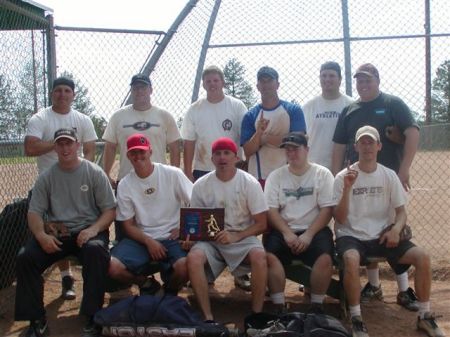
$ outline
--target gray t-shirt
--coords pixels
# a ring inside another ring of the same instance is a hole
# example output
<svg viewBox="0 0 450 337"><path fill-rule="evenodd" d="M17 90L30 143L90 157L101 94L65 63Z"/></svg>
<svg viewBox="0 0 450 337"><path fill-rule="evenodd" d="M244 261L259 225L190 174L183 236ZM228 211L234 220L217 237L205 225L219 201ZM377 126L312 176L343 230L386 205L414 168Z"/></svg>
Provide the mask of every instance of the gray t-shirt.
<svg viewBox="0 0 450 337"><path fill-rule="evenodd" d="M71 171L65 171L61 169L57 163L52 166L38 177L32 192L32 197L30 202L29 211L42 215L47 214L49 222L63 222L71 233L76 233L92 225L98 218L104 210L115 208L116 202L112 188L106 175L102 169L97 165L86 160L82 159L80 165L75 169Z"/></svg>

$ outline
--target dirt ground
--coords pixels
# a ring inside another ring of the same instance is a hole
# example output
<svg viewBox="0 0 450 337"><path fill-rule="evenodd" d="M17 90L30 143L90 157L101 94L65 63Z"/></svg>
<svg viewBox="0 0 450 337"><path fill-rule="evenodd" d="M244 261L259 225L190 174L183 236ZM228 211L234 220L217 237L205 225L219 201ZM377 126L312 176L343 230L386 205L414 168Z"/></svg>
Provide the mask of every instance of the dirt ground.
<svg viewBox="0 0 450 337"><path fill-rule="evenodd" d="M415 329L416 314L408 311L395 304L396 292L396 283L389 275L385 277L383 272L382 285L384 296L384 302L376 301L362 305L364 318L369 330L371 337L392 336L413 337L426 335ZM45 288L45 302L49 323L51 336L70 337L80 336L84 321L78 314L81 296L82 279L79 266L74 266L77 297L75 301L63 301L60 297L60 286L59 271L53 270L47 273ZM232 276L225 271L210 289L213 310L216 320L226 323L233 323L242 331L244 317L250 312L250 293L234 287ZM0 336L11 337L24 336L28 322L14 322L13 319L15 286L0 291ZM438 321L440 326L450 336L450 284L447 280L433 280L432 293L432 310L442 316ZM288 281L286 292L286 297L290 311L301 311L307 308L303 301L303 293L299 292L298 284ZM127 296L137 293L137 289L133 286L130 290L126 290L106 295L105 305L116 301ZM335 316L339 314L338 305L335 300L327 298L326 311ZM191 289L185 288L179 295L185 298L196 308L196 303ZM267 299L265 309L270 312L270 301ZM348 327L348 322L344 320L344 324ZM366 279L362 277L362 284Z"/></svg>

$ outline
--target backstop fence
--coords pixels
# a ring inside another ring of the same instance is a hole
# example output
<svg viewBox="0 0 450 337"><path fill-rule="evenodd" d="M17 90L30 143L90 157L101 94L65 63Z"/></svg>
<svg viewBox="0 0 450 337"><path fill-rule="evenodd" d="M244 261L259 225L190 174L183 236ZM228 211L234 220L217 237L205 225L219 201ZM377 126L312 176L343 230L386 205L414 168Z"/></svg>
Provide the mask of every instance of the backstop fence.
<svg viewBox="0 0 450 337"><path fill-rule="evenodd" d="M292 1L288 0L190 0L167 32L153 31L55 27L47 9L17 0L0 0L0 51L2 58L0 65L0 177L3 187L0 193L1 208L28 195L37 174L33 158L23 157L23 142L27 121L34 112L50 104L48 85L54 77L65 73L74 77L79 95L86 103L84 112L101 121L97 126L99 139L111 113L128 102L130 77L138 71L150 74L154 88L152 104L165 107L181 123L188 106L202 94L200 73L205 66L213 64L223 67L233 59L243 66L242 78L254 88L248 102L257 102L256 73L262 65L269 65L277 69L280 75L280 98L302 104L320 93L319 68L324 61L333 60L340 63L343 70L342 91L357 97L352 74L358 65L368 62L375 64L380 72L382 90L400 97L406 102L421 123L421 144L412 167L412 190L409 194L408 219L414 231L414 240L429 250L438 262L450 253L450 226L447 213L450 202L450 110L450 31L449 8L447 0L409 0L368 2L353 0ZM12 273L11 267L1 264L1 274ZM4 236L4 229L0 226L0 237ZM5 245L0 245L0 250L5 250Z"/></svg>

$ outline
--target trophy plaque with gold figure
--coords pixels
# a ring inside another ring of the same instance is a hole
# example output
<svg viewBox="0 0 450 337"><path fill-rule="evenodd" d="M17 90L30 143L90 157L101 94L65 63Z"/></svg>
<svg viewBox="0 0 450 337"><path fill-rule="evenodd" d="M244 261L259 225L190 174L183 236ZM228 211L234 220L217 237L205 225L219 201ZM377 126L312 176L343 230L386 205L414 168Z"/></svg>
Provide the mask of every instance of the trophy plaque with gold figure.
<svg viewBox="0 0 450 337"><path fill-rule="evenodd" d="M189 240L194 241L209 241L214 240L218 232L224 229L224 208L181 208L180 213L180 239L185 241L189 234Z"/></svg>

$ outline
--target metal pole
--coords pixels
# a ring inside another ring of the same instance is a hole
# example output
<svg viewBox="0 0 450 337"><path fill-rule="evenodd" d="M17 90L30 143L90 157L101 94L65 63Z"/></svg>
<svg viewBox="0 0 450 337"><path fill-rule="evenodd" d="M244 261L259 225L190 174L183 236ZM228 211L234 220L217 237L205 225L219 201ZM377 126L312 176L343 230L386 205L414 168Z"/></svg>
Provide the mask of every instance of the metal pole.
<svg viewBox="0 0 450 337"><path fill-rule="evenodd" d="M56 78L56 71L57 67L56 62L56 52L55 33L53 15L47 15L47 22L48 24L46 32L47 36L47 64L48 74L47 81L49 90L48 92L48 96L49 106L51 103L51 93L53 80Z"/></svg>
<svg viewBox="0 0 450 337"><path fill-rule="evenodd" d="M38 105L37 96L38 95L37 84L36 64L35 47L34 30L31 30L31 41L32 61L32 65L33 85L33 98L34 112L32 113L37 113L38 109Z"/></svg>
<svg viewBox="0 0 450 337"><path fill-rule="evenodd" d="M191 101L192 103L198 99L199 89L200 89L201 75L203 70L207 52L209 45L209 41L210 41L215 22L220 6L222 0L216 0L211 15L207 28L203 42L198 64L197 66L197 70L194 85Z"/></svg>
<svg viewBox="0 0 450 337"><path fill-rule="evenodd" d="M158 47L143 67L141 71L143 73L150 76L163 53L165 49L169 43L176 32L179 26L184 20L195 6L199 0L190 0L175 20L162 40ZM130 93L128 93L123 105L131 103Z"/></svg>
<svg viewBox="0 0 450 337"><path fill-rule="evenodd" d="M430 35L431 31L430 8L430 0L425 0L425 26L424 24L425 32L425 91L426 89L425 96L425 123L430 125L432 121L431 106L431 40Z"/></svg>
<svg viewBox="0 0 450 337"><path fill-rule="evenodd" d="M352 96L352 84L351 59L350 36L349 22L348 11L348 4L347 0L341 0L342 8L342 13L343 35L344 50L345 70L345 88L347 96Z"/></svg>

